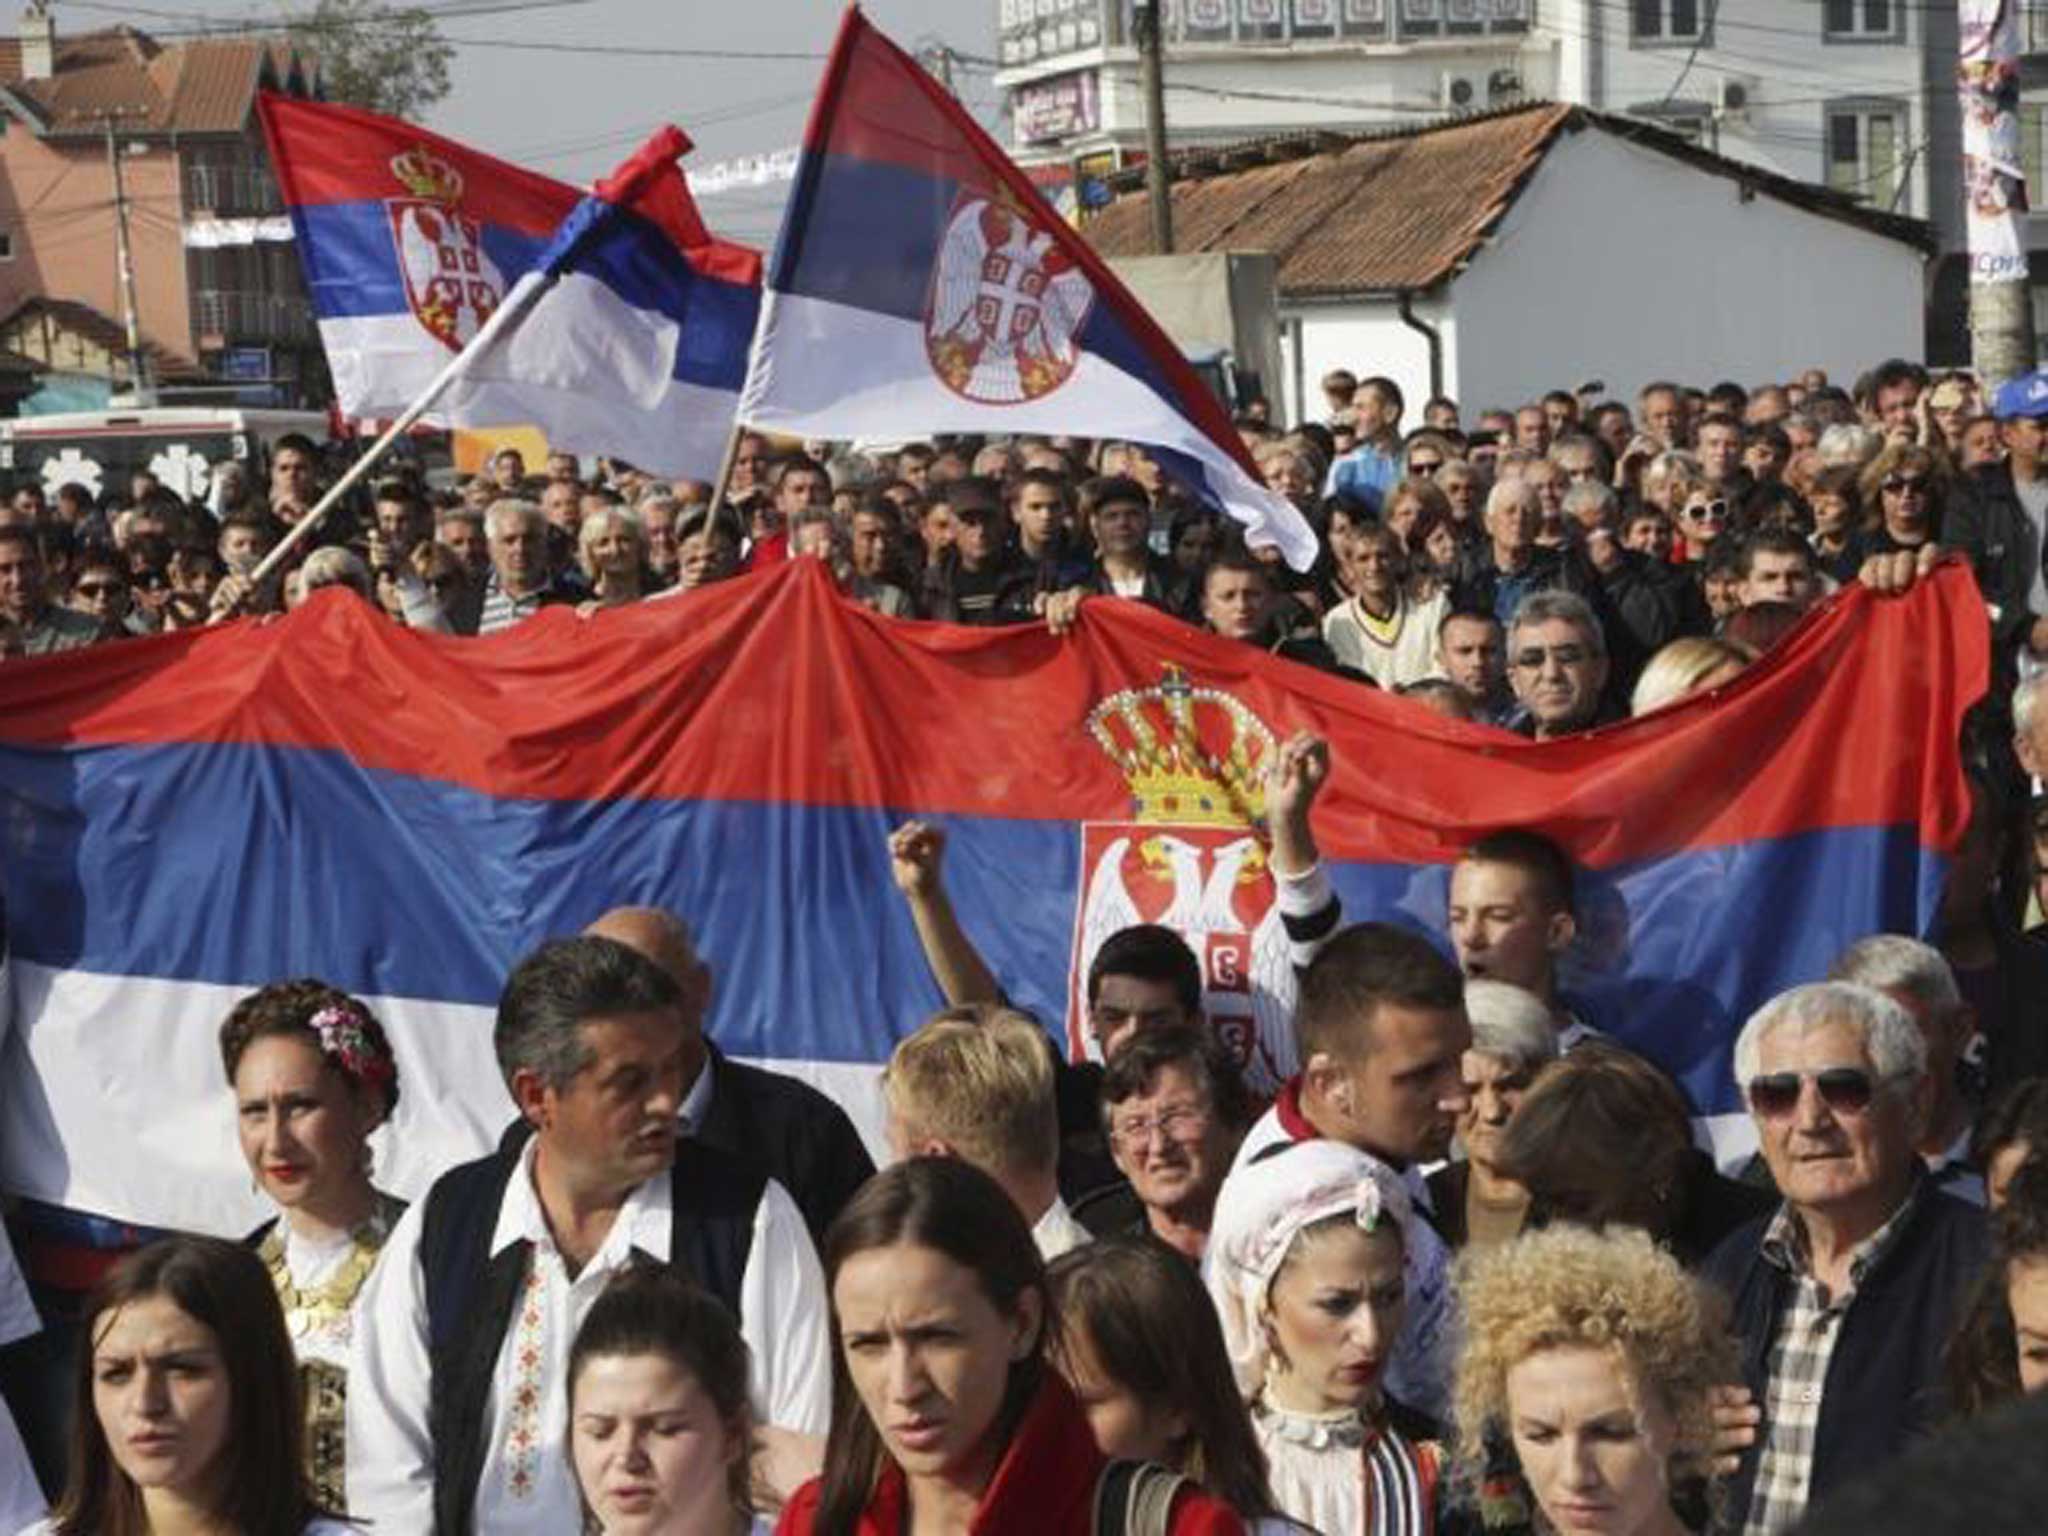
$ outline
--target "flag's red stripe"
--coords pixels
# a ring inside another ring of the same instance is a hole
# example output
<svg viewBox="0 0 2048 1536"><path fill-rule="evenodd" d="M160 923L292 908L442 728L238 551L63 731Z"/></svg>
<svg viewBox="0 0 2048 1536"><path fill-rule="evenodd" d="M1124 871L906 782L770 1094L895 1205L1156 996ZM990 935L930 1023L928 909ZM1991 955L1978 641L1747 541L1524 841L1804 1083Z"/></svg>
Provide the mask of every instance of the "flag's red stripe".
<svg viewBox="0 0 2048 1536"><path fill-rule="evenodd" d="M1201 633L1128 602L1095 600L1070 640L1035 626L985 631L885 620L841 600L819 566L802 561L696 595L581 618L560 608L490 640L449 639L401 629L344 594L324 594L286 620L149 639L0 667L0 741L16 744L251 742L342 750L360 763L512 797L702 799L915 808L926 812L1058 820L1131 819L1131 787L1083 726L1089 710L1121 689L1153 687L1168 663L1246 703L1279 737L1306 725L1333 737L1338 761L1316 825L1333 857L1428 864L1446 859L1480 827L1523 824L1546 829L1593 867L1840 826L1920 825L1932 847L1953 847L1968 816L1953 744L1964 711L1985 689L1989 637L1969 571L1950 565L1906 599L1883 601L1854 587L1717 698L1551 745L1446 721L1417 705Z"/></svg>

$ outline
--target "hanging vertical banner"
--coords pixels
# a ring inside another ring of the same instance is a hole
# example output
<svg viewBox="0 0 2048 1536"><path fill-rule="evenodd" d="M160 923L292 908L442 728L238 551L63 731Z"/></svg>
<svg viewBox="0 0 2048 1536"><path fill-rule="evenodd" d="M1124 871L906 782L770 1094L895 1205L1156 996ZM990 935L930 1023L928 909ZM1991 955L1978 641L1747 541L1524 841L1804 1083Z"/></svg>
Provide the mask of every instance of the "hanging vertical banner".
<svg viewBox="0 0 2048 1536"><path fill-rule="evenodd" d="M1958 85L1963 127L1966 226L1972 285L2025 282L2028 272L2022 222L2028 206L2024 166L2020 150L2017 6L2010 0L1960 0L1958 11L1960 34Z"/></svg>

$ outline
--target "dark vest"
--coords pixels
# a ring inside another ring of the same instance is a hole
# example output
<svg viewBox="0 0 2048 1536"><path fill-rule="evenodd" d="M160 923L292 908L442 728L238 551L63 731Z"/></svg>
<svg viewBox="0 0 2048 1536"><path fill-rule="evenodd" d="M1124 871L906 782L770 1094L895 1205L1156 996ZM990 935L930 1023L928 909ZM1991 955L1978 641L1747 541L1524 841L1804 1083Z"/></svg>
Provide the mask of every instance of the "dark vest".
<svg viewBox="0 0 2048 1536"><path fill-rule="evenodd" d="M427 1307L431 1382L428 1420L435 1462L435 1536L471 1536L477 1484L485 1464L486 1411L499 1355L526 1277L531 1244L521 1239L493 1257L488 1250L510 1179L519 1166L523 1137L514 1129L491 1156L453 1169L437 1180L425 1200L419 1254ZM678 1142L671 1174L672 1238L667 1261L683 1269L739 1318L741 1286L750 1251L755 1215L766 1181L760 1172L721 1152L687 1139Z"/></svg>
<svg viewBox="0 0 2048 1536"><path fill-rule="evenodd" d="M1986 1259L1987 1242L1984 1211L1924 1187L1896 1240L1865 1276L1843 1321L1830 1359L1814 1441L1809 1509L1822 1503L1830 1494L1887 1466L1948 1416L1942 1368L1943 1351ZM1792 1280L1761 1255L1761 1240L1771 1218L1764 1217L1734 1230L1709 1259L1703 1275L1731 1298L1743 1379L1761 1404L1765 1399L1771 1349L1791 1296ZM1739 1531L1753 1493L1763 1441L1749 1448L1726 1490L1723 1530Z"/></svg>

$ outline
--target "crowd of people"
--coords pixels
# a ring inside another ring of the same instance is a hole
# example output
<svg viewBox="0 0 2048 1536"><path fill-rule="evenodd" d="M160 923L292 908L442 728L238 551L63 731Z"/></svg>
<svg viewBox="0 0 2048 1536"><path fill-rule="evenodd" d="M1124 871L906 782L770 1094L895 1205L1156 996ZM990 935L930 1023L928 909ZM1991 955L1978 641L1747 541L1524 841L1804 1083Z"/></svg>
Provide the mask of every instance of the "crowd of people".
<svg viewBox="0 0 2048 1536"><path fill-rule="evenodd" d="M1342 906L1318 856L1312 810L1338 744L1296 735L1265 765L1270 865L1298 975L1291 1075L1263 1101L1204 1018L1202 968L1179 933L1144 923L1109 936L1079 980L1092 1059L1073 1063L1004 993L947 892L943 829L911 821L888 841L895 887L947 1006L906 1033L881 1071L882 1169L841 1107L799 1080L728 1059L705 1031L715 967L680 913L625 906L523 958L503 983L493 1035L508 1128L409 1205L376 1185L368 1141L402 1103L398 1056L370 1005L318 979L279 980L243 996L220 1023L223 1108L276 1219L244 1241L165 1235L118 1260L77 1310L65 1401L9 1399L31 1444L64 1421L63 1453L13 1477L12 1526L67 1536L171 1532L919 1536L1058 1532L1779 1536L1877 1482L1919 1442L1989 1433L2048 1379L2048 945L2025 925L2047 887L2048 823L2026 791L2048 763L2048 477L2041 468L2048 387L1999 392L1892 361L1842 390L1818 373L1762 387L1650 385L1633 405L1560 393L1468 421L1438 398L1412 430L1393 382L1330 374L1327 417L1284 431L1255 410L1238 424L1267 481L1315 526L1324 558L1296 573L1175 490L1141 446L1062 439L912 443L881 451L739 438L728 494L556 455L536 477L512 451L451 492L396 473L318 529L280 581L253 579L269 548L315 504L327 467L311 442L278 444L266 495L232 467L201 507L141 478L115 506L23 486L0 513L0 633L25 656L279 611L337 584L406 626L461 635L500 632L545 607L655 601L794 557L820 559L850 599L896 617L1068 627L1084 602L1129 600L1458 718L1549 739L1726 683L1845 582L1900 591L1949 551L1969 560L1986 599L1999 683L1958 746L1977 807L1930 935L1869 935L1747 1019L1728 1057L1760 1150L1730 1171L1699 1150L1695 1106L1657 1064L1579 1018L1561 969L1581 922L1572 861L1536 829L1499 829L1458 852L1438 943Z"/></svg>

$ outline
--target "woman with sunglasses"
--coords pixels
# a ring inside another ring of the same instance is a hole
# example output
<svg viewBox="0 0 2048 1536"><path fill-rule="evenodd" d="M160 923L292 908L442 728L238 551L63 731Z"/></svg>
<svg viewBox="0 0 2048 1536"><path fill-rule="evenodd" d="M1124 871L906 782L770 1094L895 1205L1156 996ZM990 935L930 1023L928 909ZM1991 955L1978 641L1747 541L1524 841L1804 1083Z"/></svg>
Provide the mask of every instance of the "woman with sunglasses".
<svg viewBox="0 0 2048 1536"><path fill-rule="evenodd" d="M1864 470L1860 482L1865 506L1875 509L1875 526L1869 529L1871 553L1913 550L1939 540L1948 487L1933 451L1920 445L1892 445L1884 449Z"/></svg>
<svg viewBox="0 0 2048 1536"><path fill-rule="evenodd" d="M1729 530L1730 508L1725 494L1702 478L1683 476L1674 478L1669 487L1669 495L1685 560L1697 567L1704 567L1715 545Z"/></svg>

